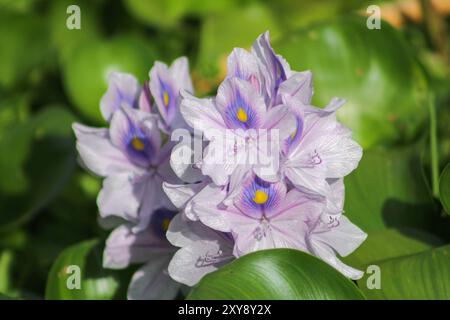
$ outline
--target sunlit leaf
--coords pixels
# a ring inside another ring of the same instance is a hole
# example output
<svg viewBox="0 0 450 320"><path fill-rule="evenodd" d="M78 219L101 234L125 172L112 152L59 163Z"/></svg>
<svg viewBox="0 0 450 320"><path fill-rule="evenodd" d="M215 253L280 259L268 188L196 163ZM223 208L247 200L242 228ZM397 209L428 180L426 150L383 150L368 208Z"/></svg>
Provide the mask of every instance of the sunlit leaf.
<svg viewBox="0 0 450 320"><path fill-rule="evenodd" d="M367 288L367 283L369 275L358 281L358 285L369 299L441 299L446 300L450 299L450 245L441 247L405 257L394 258L374 263L379 266L381 274L381 289L371 289Z"/></svg>
<svg viewBox="0 0 450 320"><path fill-rule="evenodd" d="M199 283L191 292L187 299L300 299L304 300L317 299L364 299L363 295L353 283L329 265L315 257L297 250L287 249L275 249L256 252L246 255L223 267L217 271L206 276Z"/></svg>
<svg viewBox="0 0 450 320"><path fill-rule="evenodd" d="M446 212L450 215L450 164L447 164L441 175L439 184L440 198L442 204Z"/></svg>
<svg viewBox="0 0 450 320"><path fill-rule="evenodd" d="M414 146L399 148L393 150L369 150L364 153L357 169L345 178L346 196L344 210L349 219L365 231L369 232L387 228L400 228L409 227L421 230L426 230L434 234L449 234L444 230L449 227L441 219L433 203L431 195L424 178L420 165L420 160L418 152Z"/></svg>
<svg viewBox="0 0 450 320"><path fill-rule="evenodd" d="M366 25L366 17L346 16L341 18L317 24L286 35L275 44L275 48L281 53L295 70L312 70L314 78L314 103L319 106L325 106L332 97L338 96L349 101L338 112L339 119L353 130L355 138L365 148L381 144L385 145L414 140L427 118L427 81L410 48L400 33L384 21L380 30L369 30Z"/></svg>
<svg viewBox="0 0 450 320"><path fill-rule="evenodd" d="M70 247L63 251L56 260L53 265L48 276L45 298L50 299L64 300L73 299L87 299L94 300L119 298L124 299L126 296L126 290L129 279L127 272L104 269L102 266L102 260L103 248L98 240L89 240ZM80 288L77 287L77 270L80 270ZM121 282L121 276L125 278Z"/></svg>
<svg viewBox="0 0 450 320"><path fill-rule="evenodd" d="M133 37L116 37L110 40L84 42L72 52L69 59L64 63L63 72L65 90L71 101L83 114L91 119L100 123L104 121L99 108L101 98L107 89L108 81L108 74L113 71L127 72L133 74L142 84L148 77L148 73L152 65L155 58L155 52L151 52L145 42Z"/></svg>
<svg viewBox="0 0 450 320"><path fill-rule="evenodd" d="M365 267L373 262L401 256L404 256L424 251L445 244L442 240L434 236L424 232L412 229L403 228L402 230L390 229L369 232L366 240L350 255L342 259L346 263L355 267L365 269Z"/></svg>
<svg viewBox="0 0 450 320"><path fill-rule="evenodd" d="M226 58L234 47L250 48L252 44L261 33L270 30L272 36L279 36L279 29L271 11L262 5L255 3L250 5L216 15L213 14L206 16L202 27L198 61L198 67L203 75L213 78L219 75L219 78L223 78L223 73L226 69Z"/></svg>

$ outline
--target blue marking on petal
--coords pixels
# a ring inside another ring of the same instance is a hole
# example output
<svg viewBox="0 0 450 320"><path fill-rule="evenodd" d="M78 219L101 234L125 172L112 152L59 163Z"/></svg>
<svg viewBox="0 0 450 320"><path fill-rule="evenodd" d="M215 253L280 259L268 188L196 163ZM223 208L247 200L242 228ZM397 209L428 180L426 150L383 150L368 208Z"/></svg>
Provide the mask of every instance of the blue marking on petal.
<svg viewBox="0 0 450 320"><path fill-rule="evenodd" d="M163 104L163 107L166 113L168 113L175 107L176 97L173 90L171 86L163 81L159 78L159 81L161 88L160 98Z"/></svg>
<svg viewBox="0 0 450 320"><path fill-rule="evenodd" d="M236 97L230 104L225 112L227 125L231 128L243 128L241 129L257 128L259 123L256 113L248 103L242 96L240 92L236 89Z"/></svg>
<svg viewBox="0 0 450 320"><path fill-rule="evenodd" d="M303 120L299 117L297 115L296 120L296 128L294 132L292 133L288 139L290 145L294 144L294 143L299 141L302 135L303 127Z"/></svg>
<svg viewBox="0 0 450 320"><path fill-rule="evenodd" d="M150 137L136 124L132 122L130 118L127 115L128 121L128 130L123 138L124 140L123 142L126 147L126 153L129 160L135 164L142 167L148 167L155 154L155 148Z"/></svg>
<svg viewBox="0 0 450 320"><path fill-rule="evenodd" d="M252 215L256 215L261 216L267 211L272 209L278 206L280 201L280 194L279 194L275 184L267 182L257 177L255 177L248 185L244 187L244 190L240 200L240 204L241 208Z"/></svg>

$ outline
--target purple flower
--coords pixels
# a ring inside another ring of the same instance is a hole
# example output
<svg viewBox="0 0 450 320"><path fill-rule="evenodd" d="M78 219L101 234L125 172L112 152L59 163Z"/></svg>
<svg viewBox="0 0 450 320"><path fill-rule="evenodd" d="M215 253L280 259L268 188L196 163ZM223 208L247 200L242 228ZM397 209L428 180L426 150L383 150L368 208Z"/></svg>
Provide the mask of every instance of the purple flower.
<svg viewBox="0 0 450 320"><path fill-rule="evenodd" d="M173 245L181 248L176 252L169 265L168 270L171 277L178 282L191 286L195 285L203 276L214 271L235 259L233 255L233 240L230 234L215 231L205 226L200 222L195 222L185 219L182 214L178 214L172 221L167 232L167 238Z"/></svg>
<svg viewBox="0 0 450 320"><path fill-rule="evenodd" d="M356 227L347 219L334 211L330 212L324 197L310 196L295 189L288 190L283 182L268 183L255 176L245 180L232 206L214 206L206 201L193 203L193 210L203 224L215 230L226 233L231 233L235 241L233 254L237 257L256 251L275 248L291 248L311 253L319 257L352 279L356 279L362 276L361 272L345 265L335 256L336 251L342 256L346 256L358 247L366 239L366 234ZM335 196L343 195L340 182L331 185L336 189ZM340 203L344 204L343 199L339 199Z"/></svg>
<svg viewBox="0 0 450 320"><path fill-rule="evenodd" d="M170 169L169 160L171 145L167 144L161 148L161 137L157 125L157 118L153 115L139 110L126 107L122 107L112 115L110 129L102 128L92 128L77 124L73 125L77 140L77 150L85 167L97 175L105 178L102 189L99 194L97 201L101 217L116 215L136 224L136 230L140 230L147 225L154 210L162 207L173 208L162 189L163 181L177 182L177 178Z"/></svg>
<svg viewBox="0 0 450 320"><path fill-rule="evenodd" d="M102 97L100 103L100 109L103 116L109 123L115 111L119 110L122 107L127 107L139 109L150 112L150 98L148 90L145 90L145 86L141 88L136 78L130 74L118 72L111 72L108 76L108 90Z"/></svg>
<svg viewBox="0 0 450 320"><path fill-rule="evenodd" d="M251 83L236 77L232 77L225 80L219 87L217 97L213 99L198 99L186 93L182 93L183 99L181 106L181 111L187 123L193 128L203 133L204 137L209 140L209 144L205 149L201 169L203 174L209 176L216 185L226 185L230 179L242 179L248 171L253 171L266 180L272 180L277 169L273 162L264 163L261 159L278 160L279 153L277 149L282 141L289 136L294 127L294 120L287 106L281 105L268 109L263 96L256 92ZM267 143L267 148L261 148L261 142Z"/></svg>
<svg viewBox="0 0 450 320"><path fill-rule="evenodd" d="M184 56L174 61L170 67L163 63L156 61L150 72L150 78L149 87L152 94L160 116L161 116L161 121L160 123L161 129L168 133L174 129L187 127L179 112L180 96L179 96L181 89L191 93L193 92L192 82L189 73L189 66L188 61Z"/></svg>
<svg viewBox="0 0 450 320"><path fill-rule="evenodd" d="M298 188L310 192L314 192L325 196L331 191L327 179L334 179L343 178L356 168L362 156L362 148L352 138L351 131L336 121L335 111L343 104L344 100L335 98L324 110L309 107L305 108L301 103L292 101L288 103L296 116L297 127L285 143L284 154L280 171L290 182Z"/></svg>
<svg viewBox="0 0 450 320"><path fill-rule="evenodd" d="M168 228L169 224L175 213L171 211L163 209L156 211L147 227L143 230L139 232L133 232L133 224L123 224L115 229L107 239L103 259L103 267L111 269L121 269L129 267L132 264L145 264L134 273L128 289L128 299L134 300L153 299L171 299L175 298L180 288L180 284L171 279L168 273L168 267L176 248L171 245L167 240L165 234Z"/></svg>

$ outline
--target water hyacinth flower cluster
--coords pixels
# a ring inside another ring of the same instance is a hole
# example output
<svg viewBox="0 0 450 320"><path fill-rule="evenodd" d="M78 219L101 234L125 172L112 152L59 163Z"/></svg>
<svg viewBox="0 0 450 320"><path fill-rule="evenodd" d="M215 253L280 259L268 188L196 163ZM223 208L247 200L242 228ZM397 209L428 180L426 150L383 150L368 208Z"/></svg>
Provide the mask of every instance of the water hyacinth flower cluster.
<svg viewBox="0 0 450 320"><path fill-rule="evenodd" d="M300 72L292 70L287 62L272 49L268 33L263 33L255 42L250 52L236 47L228 57L227 75L213 97L199 98L194 95L186 58L180 58L169 67L157 61L150 71L150 80L141 87L132 75L116 73L110 74L108 90L101 101L101 110L110 128L97 129L74 124L78 150L83 165L95 174L104 178L103 187L98 197L98 207L104 224L111 224L111 216L120 217L112 223L118 225L107 240L104 255L104 266L108 268L124 268L133 263L144 263L131 280L128 295L130 299L174 299L181 285L194 286L205 275L246 254L256 251L275 248L292 248L315 255L351 279L361 278L362 272L342 263L337 256L350 255L368 236L343 215L345 192L343 178L356 168L362 155L362 149L352 138L351 131L336 120L336 112L346 101L335 97L322 109L310 105L313 92L311 71Z"/></svg>

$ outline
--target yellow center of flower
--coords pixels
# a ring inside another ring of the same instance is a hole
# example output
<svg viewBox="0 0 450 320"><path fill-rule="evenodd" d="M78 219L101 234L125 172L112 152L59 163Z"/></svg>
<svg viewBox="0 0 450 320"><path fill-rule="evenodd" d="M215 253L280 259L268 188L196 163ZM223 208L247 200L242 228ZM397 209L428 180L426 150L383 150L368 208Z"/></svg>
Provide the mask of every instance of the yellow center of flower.
<svg viewBox="0 0 450 320"><path fill-rule="evenodd" d="M163 96L163 102L165 107L168 107L169 103L169 95L167 91L164 91Z"/></svg>
<svg viewBox="0 0 450 320"><path fill-rule="evenodd" d="M243 108L239 108L237 112L237 119L242 122L246 122L248 120L248 116L246 112Z"/></svg>
<svg viewBox="0 0 450 320"><path fill-rule="evenodd" d="M166 219L163 219L162 223L162 227L164 231L167 231L169 227L170 221L170 219L168 218L164 218Z"/></svg>
<svg viewBox="0 0 450 320"><path fill-rule="evenodd" d="M132 145L135 150L140 151L144 150L145 146L144 144L138 137L134 137L132 141Z"/></svg>
<svg viewBox="0 0 450 320"><path fill-rule="evenodd" d="M254 202L258 204L263 204L267 202L268 198L268 194L261 190L256 190L255 195L253 199Z"/></svg>

